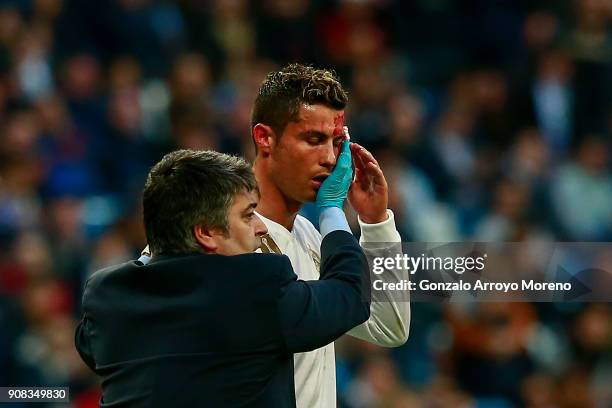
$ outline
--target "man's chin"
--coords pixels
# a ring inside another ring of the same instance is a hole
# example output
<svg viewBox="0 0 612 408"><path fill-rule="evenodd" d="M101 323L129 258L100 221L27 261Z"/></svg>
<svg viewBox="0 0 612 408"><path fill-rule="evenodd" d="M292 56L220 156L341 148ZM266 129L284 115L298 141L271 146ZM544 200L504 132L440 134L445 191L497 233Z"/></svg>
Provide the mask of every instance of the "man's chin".
<svg viewBox="0 0 612 408"><path fill-rule="evenodd" d="M317 196L318 188L315 188L308 186L298 191L293 190L292 194L287 196L291 200L302 205L306 203L313 202L315 201Z"/></svg>
<svg viewBox="0 0 612 408"><path fill-rule="evenodd" d="M316 201L317 191L317 190L313 191L303 200L303 203L314 202Z"/></svg>

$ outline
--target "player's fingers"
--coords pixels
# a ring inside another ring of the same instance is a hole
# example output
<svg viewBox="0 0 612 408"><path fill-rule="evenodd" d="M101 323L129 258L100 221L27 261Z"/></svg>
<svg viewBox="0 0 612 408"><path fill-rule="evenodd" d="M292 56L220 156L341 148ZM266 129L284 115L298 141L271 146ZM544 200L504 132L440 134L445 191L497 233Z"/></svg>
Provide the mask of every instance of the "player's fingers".
<svg viewBox="0 0 612 408"><path fill-rule="evenodd" d="M365 171L358 167L355 167L355 183L358 184L359 188L363 190L367 190L370 182L369 178L366 173Z"/></svg>
<svg viewBox="0 0 612 408"><path fill-rule="evenodd" d="M359 145L355 143L351 143L351 150L353 154L353 161L355 165L355 167L357 167L361 169L366 170L366 163L362 160L362 156L360 154L360 149L362 149L363 148Z"/></svg>
<svg viewBox="0 0 612 408"><path fill-rule="evenodd" d="M361 146L360 145L361 149L358 150L358 154L361 159L364 163L371 162L375 163L378 167L378 163L377 161L371 153L366 149Z"/></svg>
<svg viewBox="0 0 612 408"><path fill-rule="evenodd" d="M381 186L386 186L387 183L382 170L378 165L372 162L368 162L368 172L370 176L371 176L374 183Z"/></svg>

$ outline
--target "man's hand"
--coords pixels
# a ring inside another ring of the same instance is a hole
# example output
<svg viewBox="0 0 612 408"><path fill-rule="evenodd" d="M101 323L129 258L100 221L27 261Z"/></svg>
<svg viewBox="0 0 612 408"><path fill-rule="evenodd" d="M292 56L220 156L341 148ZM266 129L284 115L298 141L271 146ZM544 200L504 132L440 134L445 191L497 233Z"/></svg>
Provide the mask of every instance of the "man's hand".
<svg viewBox="0 0 612 408"><path fill-rule="evenodd" d="M335 167L331 174L327 177L321 185L317 193L316 201L316 205L319 210L328 207L336 207L342 209L346 197L353 178L351 151L349 140L343 142L342 150L339 156Z"/></svg>
<svg viewBox="0 0 612 408"><path fill-rule="evenodd" d="M371 153L357 143L351 143L351 149L355 166L355 179L352 184L348 194L349 201L363 222L370 224L378 223L384 221L388 218L387 212L388 200L388 186L385 177L376 160Z"/></svg>

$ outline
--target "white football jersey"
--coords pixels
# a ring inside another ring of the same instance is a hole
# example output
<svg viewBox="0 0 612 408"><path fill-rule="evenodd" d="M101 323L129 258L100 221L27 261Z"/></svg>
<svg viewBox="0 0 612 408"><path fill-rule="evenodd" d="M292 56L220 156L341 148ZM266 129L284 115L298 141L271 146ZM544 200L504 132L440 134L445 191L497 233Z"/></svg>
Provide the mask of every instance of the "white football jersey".
<svg viewBox="0 0 612 408"><path fill-rule="evenodd" d="M290 260L295 273L302 280L319 280L319 270L321 259L320 249L322 237L309 220L299 215L295 219L293 229L289 231L281 225L258 214L268 229L268 234L262 238L261 252L271 252L285 254ZM294 355L295 387L297 408L325 408L336 407L336 385L334 344L332 343L319 349ZM390 347L403 344L407 340L410 317L410 302L372 302L370 319L361 325L354 328L348 334L379 345ZM376 242L399 243L401 239L395 227L394 214L388 209L389 219L378 224L365 224L360 221L361 233L361 242ZM398 281L403 278L399 275L395 277Z"/></svg>

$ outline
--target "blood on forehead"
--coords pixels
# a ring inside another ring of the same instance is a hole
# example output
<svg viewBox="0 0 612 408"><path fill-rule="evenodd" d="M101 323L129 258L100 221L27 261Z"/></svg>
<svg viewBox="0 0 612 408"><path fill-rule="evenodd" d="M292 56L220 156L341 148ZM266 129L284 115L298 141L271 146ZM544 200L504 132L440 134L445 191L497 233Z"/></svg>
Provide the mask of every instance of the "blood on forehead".
<svg viewBox="0 0 612 408"><path fill-rule="evenodd" d="M344 132L344 127L345 117L344 113L339 113L341 114L336 115L334 119L334 128L333 137L335 137L342 136Z"/></svg>

